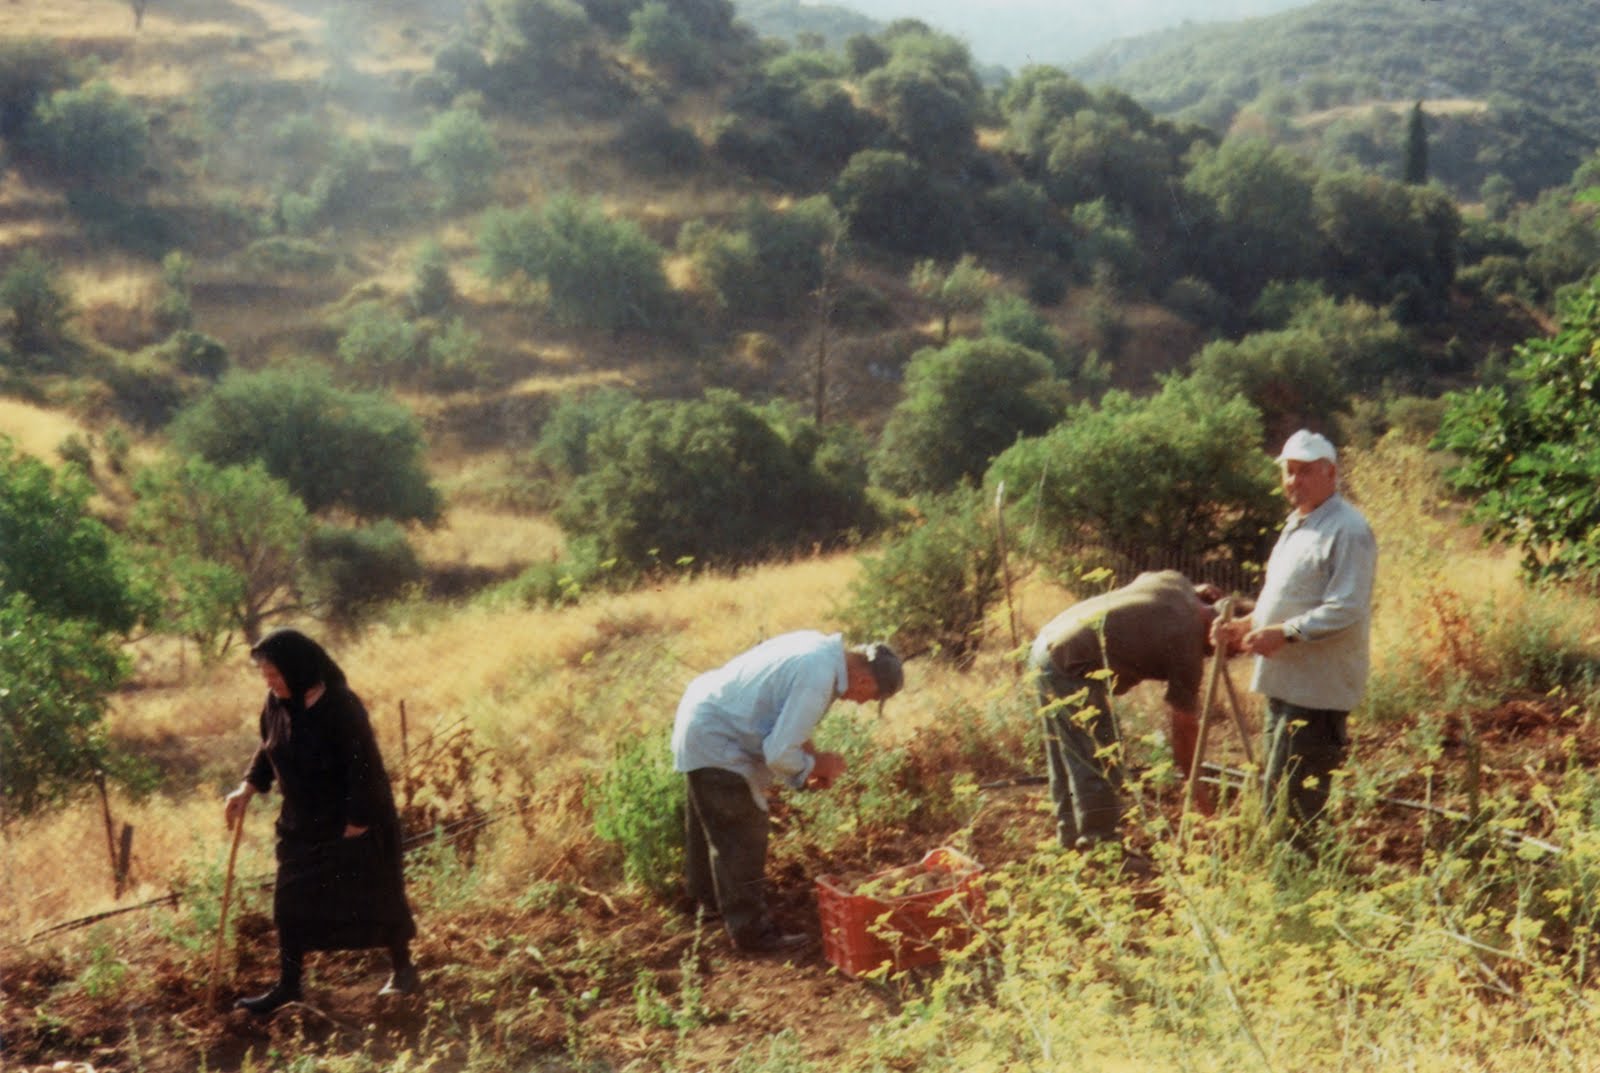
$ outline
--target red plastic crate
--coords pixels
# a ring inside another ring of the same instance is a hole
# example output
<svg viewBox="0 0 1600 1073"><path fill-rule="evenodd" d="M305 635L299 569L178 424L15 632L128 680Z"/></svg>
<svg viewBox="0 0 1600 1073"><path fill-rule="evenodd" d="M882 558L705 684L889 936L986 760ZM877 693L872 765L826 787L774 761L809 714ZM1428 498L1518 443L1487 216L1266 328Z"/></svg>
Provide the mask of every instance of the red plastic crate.
<svg viewBox="0 0 1600 1073"><path fill-rule="evenodd" d="M857 886L871 893L861 893L843 888L835 877L826 874L815 881L824 950L827 960L853 979L887 964L895 971L935 962L945 950L960 948L970 941L974 924L982 917L983 900L973 881L983 871L978 863L955 849L939 848L928 852L918 864L878 872ZM943 873L940 887L902 894L893 893L897 885L916 879L924 886L926 872Z"/></svg>

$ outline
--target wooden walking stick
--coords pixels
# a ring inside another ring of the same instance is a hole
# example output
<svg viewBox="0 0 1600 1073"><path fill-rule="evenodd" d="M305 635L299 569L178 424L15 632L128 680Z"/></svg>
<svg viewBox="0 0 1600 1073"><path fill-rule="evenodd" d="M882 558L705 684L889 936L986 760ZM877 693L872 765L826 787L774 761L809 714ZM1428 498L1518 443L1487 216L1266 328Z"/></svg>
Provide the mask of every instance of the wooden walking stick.
<svg viewBox="0 0 1600 1073"><path fill-rule="evenodd" d="M227 863L216 938L210 976L206 994L206 1007L214 1007L217 982L221 961L235 869L236 856L241 838L248 801L246 797L234 826Z"/></svg>

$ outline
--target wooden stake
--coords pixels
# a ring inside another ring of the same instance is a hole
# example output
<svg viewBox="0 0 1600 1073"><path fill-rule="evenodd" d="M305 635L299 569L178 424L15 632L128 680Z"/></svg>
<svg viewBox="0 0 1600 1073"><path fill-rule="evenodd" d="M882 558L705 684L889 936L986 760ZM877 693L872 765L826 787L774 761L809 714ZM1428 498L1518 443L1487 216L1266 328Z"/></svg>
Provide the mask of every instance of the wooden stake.
<svg viewBox="0 0 1600 1073"><path fill-rule="evenodd" d="M1240 735L1241 743L1247 762L1254 764L1250 730L1244 718L1242 705L1230 673L1228 673L1226 663L1223 665L1223 680L1234 721Z"/></svg>
<svg viewBox="0 0 1600 1073"><path fill-rule="evenodd" d="M1187 775L1180 819L1179 840L1180 845L1186 845L1196 783L1199 779L1204 761L1209 721L1220 680L1226 677L1226 645L1218 645L1213 654L1210 678L1199 716L1195 748L1190 770ZM1229 597L1221 601L1218 607L1218 616L1225 623L1231 614L1233 599Z"/></svg>
<svg viewBox="0 0 1600 1073"><path fill-rule="evenodd" d="M1003 510L1005 485L1002 481L998 484L995 501L997 543L1001 566L1007 607L1012 650L1016 651L1020 646L1012 594L1012 581L1010 573ZM1016 664L1016 673L1020 673L1020 664Z"/></svg>
<svg viewBox="0 0 1600 1073"><path fill-rule="evenodd" d="M122 881L118 866L114 822L110 808L105 776L102 772L96 772L95 779L102 805L102 813L110 866L113 878L114 898L120 898L122 891Z"/></svg>
<svg viewBox="0 0 1600 1073"><path fill-rule="evenodd" d="M221 961L235 869L236 856L241 838L248 801L246 800L234 827L226 866L225 879L211 971L206 994L206 1005L208 1009L214 1007L217 982Z"/></svg>

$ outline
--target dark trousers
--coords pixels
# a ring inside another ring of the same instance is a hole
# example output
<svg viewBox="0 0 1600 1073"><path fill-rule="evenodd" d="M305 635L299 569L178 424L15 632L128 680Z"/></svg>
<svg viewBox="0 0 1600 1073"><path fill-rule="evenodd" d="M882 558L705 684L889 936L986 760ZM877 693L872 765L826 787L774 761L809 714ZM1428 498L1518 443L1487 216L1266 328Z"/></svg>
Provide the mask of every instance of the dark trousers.
<svg viewBox="0 0 1600 1073"><path fill-rule="evenodd" d="M1063 846L1119 839L1123 810L1121 795L1123 782L1120 738L1103 681L1067 677L1051 668L1039 668L1037 674L1051 793L1056 809L1058 838Z"/></svg>
<svg viewBox="0 0 1600 1073"><path fill-rule="evenodd" d="M1265 789L1265 811L1269 818L1274 817L1281 802L1287 805L1287 816L1297 837L1313 824L1326 806L1333 771L1342 765L1348 750L1347 712L1306 708L1270 696L1267 700Z"/></svg>
<svg viewBox="0 0 1600 1073"><path fill-rule="evenodd" d="M770 822L767 812L758 806L743 775L712 767L687 772L686 847L687 895L702 906L720 910L726 930L735 943L742 946L755 941L769 926L765 895L765 869Z"/></svg>

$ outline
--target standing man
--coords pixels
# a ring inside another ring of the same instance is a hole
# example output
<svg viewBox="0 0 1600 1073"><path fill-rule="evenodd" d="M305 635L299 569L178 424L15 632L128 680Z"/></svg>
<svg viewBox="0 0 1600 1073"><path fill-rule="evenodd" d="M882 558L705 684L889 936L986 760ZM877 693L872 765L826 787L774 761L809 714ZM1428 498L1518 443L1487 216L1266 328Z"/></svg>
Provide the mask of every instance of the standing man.
<svg viewBox="0 0 1600 1073"><path fill-rule="evenodd" d="M687 784L686 861L688 898L710 913L720 912L726 930L739 949L758 952L791 949L808 942L806 933L782 933L768 913L763 885L769 829L766 790L776 782L793 789L829 787L845 768L840 754L814 751L809 738L834 699L885 701L903 686L902 662L885 643L846 647L840 635L803 631L777 636L740 655L721 668L698 676L688 687L677 709L672 742L676 770L685 774Z"/></svg>
<svg viewBox="0 0 1600 1073"><path fill-rule="evenodd" d="M1125 586L1071 606L1044 627L1032 647L1028 663L1036 676L1044 724L1050 788L1056 809L1058 837L1062 846L1082 848L1121 837L1122 742L1109 699L1146 680L1165 681L1171 740L1176 760L1186 777L1191 771L1198 727L1197 706L1219 590L1209 585L1195 586L1178 570L1142 573ZM1209 795L1198 785L1195 798L1202 811L1210 812Z"/></svg>
<svg viewBox="0 0 1600 1073"><path fill-rule="evenodd" d="M1288 438L1279 456L1283 491L1293 509L1270 556L1261 595L1248 633L1239 628L1241 648L1257 657L1251 688L1267 697L1266 809L1269 816L1278 808L1280 792L1287 803L1296 843L1305 847L1305 835L1327 803L1332 772L1342 764L1348 747L1347 716L1362 699L1368 674L1371 603L1377 560L1377 542L1364 516L1338 492L1337 454L1331 442L1320 434L1301 429Z"/></svg>

